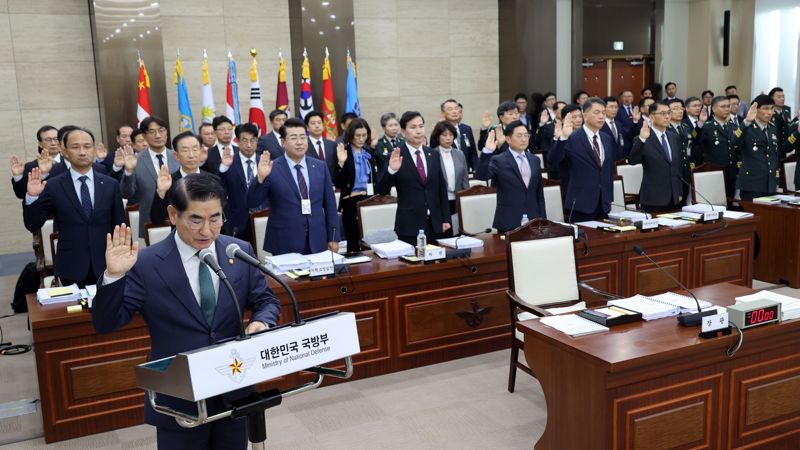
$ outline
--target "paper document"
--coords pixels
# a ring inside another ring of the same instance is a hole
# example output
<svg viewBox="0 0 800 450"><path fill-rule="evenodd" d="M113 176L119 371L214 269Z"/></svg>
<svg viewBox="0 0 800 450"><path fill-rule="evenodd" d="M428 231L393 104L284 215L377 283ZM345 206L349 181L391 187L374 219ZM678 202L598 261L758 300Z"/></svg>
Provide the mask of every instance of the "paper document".
<svg viewBox="0 0 800 450"><path fill-rule="evenodd" d="M644 320L653 320L678 315L680 308L669 304L659 302L647 297L641 295L637 295L629 298L610 300L607 305L618 306L641 313Z"/></svg>
<svg viewBox="0 0 800 450"><path fill-rule="evenodd" d="M37 290L37 299L40 304L45 305L72 302L76 302L82 298L81 289L78 288L77 284L73 284L69 286L52 288L45 288Z"/></svg>
<svg viewBox="0 0 800 450"><path fill-rule="evenodd" d="M691 312L697 312L697 304L692 297L669 292L657 295L649 296L650 299L681 308L681 313ZM713 305L709 302L697 299L701 309L707 309Z"/></svg>
<svg viewBox="0 0 800 450"><path fill-rule="evenodd" d="M726 210L724 213L723 217L727 219L739 219L753 217L753 213L742 211L734 211Z"/></svg>
<svg viewBox="0 0 800 450"><path fill-rule="evenodd" d="M608 327L599 324L583 318L574 314L550 316L539 318L540 322L566 334L575 337L590 334L609 331Z"/></svg>
<svg viewBox="0 0 800 450"><path fill-rule="evenodd" d="M478 248L483 247L484 243L482 240L468 236L453 237L455 238L438 239L437 242L444 247L464 249L467 248Z"/></svg>
<svg viewBox="0 0 800 450"><path fill-rule="evenodd" d="M346 259L343 255L333 252L329 250L325 250L325 251L317 253L305 255L303 256L312 264L330 263L332 260L336 264L341 264Z"/></svg>
<svg viewBox="0 0 800 450"><path fill-rule="evenodd" d="M413 255L415 252L415 248L411 245L400 240L396 240L388 243L373 244L371 248L379 257L387 259L390 258L397 258L403 256Z"/></svg>
<svg viewBox="0 0 800 450"><path fill-rule="evenodd" d="M269 256L265 258L265 263L271 268L283 272L296 269L307 269L310 265L310 261L302 255L298 253L288 253L286 254Z"/></svg>
<svg viewBox="0 0 800 450"><path fill-rule="evenodd" d="M700 203L681 207L684 212L702 213L716 211L725 211L727 210L726 206L722 205L712 205Z"/></svg>

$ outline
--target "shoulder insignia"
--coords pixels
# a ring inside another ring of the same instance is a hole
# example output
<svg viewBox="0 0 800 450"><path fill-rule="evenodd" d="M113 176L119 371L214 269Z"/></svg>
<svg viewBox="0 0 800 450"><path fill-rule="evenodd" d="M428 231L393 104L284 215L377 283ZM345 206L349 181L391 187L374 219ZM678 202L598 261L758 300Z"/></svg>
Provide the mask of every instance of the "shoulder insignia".
<svg viewBox="0 0 800 450"><path fill-rule="evenodd" d="M790 144L794 144L795 143L797 139L795 135L796 134L792 134L788 139L788 141Z"/></svg>
<svg viewBox="0 0 800 450"><path fill-rule="evenodd" d="M734 134L735 134L737 138L740 138L742 134L742 132L741 128L737 128Z"/></svg>

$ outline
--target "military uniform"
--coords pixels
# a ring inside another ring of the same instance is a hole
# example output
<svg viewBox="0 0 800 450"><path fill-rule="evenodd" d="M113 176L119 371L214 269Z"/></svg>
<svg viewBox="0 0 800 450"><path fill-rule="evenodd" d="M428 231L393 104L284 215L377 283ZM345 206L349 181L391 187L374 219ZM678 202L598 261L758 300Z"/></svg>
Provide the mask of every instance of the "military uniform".
<svg viewBox="0 0 800 450"><path fill-rule="evenodd" d="M793 132L788 137L784 144L784 150L787 154L792 151L800 152L800 129L795 128ZM795 190L800 190L800 171L795 170L794 179L794 184Z"/></svg>
<svg viewBox="0 0 800 450"><path fill-rule="evenodd" d="M740 195L743 200L751 200L756 197L776 194L779 185L780 171L779 143L776 128L768 123L763 130L755 121L749 125L740 125L735 132L735 143L742 162L741 168L739 172L736 186L741 191Z"/></svg>
<svg viewBox="0 0 800 450"><path fill-rule="evenodd" d="M693 131L692 126L683 122L678 123L671 123L667 130L668 133L672 133L676 135L681 145L681 152L683 156L681 175L684 181L688 181L690 179L694 164L691 159L691 149L693 138ZM688 184L684 182L683 187L683 193L682 197L685 199L689 198L690 188Z"/></svg>
<svg viewBox="0 0 800 450"><path fill-rule="evenodd" d="M735 144L734 127L727 121L724 126L715 119L709 119L704 124L698 138L693 145L692 152L702 151L703 155L703 162L717 165L723 167L726 186L726 195L731 198L734 196L739 163L739 157Z"/></svg>
<svg viewBox="0 0 800 450"><path fill-rule="evenodd" d="M376 166L378 171L379 177L384 173L388 165L391 154L395 147L401 147L404 142L404 138L398 134L395 138L395 144L394 148L390 139L385 135L378 140L374 153Z"/></svg>
<svg viewBox="0 0 800 450"><path fill-rule="evenodd" d="M776 134L779 150L782 160L788 152L784 147L785 140L788 138L792 131L791 126L794 122L795 127L797 121L793 122L791 116L791 108L787 106L783 106L781 110L776 110L770 121L770 125L774 126L776 130Z"/></svg>

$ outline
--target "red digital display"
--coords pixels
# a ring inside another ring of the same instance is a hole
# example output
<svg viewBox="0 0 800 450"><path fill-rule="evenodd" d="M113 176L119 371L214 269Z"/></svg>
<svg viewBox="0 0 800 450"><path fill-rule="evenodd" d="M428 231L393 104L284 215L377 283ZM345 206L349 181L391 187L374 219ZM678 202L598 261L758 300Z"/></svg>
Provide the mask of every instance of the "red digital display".
<svg viewBox="0 0 800 450"><path fill-rule="evenodd" d="M778 305L768 307L750 311L745 314L745 326L757 325L762 323L774 321L778 318L777 317Z"/></svg>

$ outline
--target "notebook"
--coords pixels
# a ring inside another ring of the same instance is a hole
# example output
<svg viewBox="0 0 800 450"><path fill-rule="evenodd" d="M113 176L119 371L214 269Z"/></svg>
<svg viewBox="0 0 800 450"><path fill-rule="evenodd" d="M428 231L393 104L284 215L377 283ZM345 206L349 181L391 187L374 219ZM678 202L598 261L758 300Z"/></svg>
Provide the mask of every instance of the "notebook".
<svg viewBox="0 0 800 450"><path fill-rule="evenodd" d="M655 300L641 295L637 295L629 298L609 300L608 305L618 306L641 313L644 320L654 320L666 317L675 316L679 314L680 308L677 306Z"/></svg>
<svg viewBox="0 0 800 450"><path fill-rule="evenodd" d="M680 313L692 313L697 311L697 304L692 297L669 292L657 295L648 297L655 301L678 307L681 309ZM709 302L697 299L701 309L707 309L713 305Z"/></svg>

